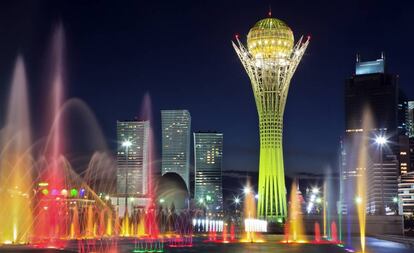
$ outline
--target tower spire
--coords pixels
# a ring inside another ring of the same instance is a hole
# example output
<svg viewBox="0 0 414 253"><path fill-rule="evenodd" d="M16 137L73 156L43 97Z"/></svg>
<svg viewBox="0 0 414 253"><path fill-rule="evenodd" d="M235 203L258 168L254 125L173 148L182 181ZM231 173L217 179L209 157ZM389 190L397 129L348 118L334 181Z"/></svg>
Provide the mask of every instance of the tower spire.
<svg viewBox="0 0 414 253"><path fill-rule="evenodd" d="M269 4L269 8L268 15L269 19L272 15L272 13L271 4Z"/></svg>

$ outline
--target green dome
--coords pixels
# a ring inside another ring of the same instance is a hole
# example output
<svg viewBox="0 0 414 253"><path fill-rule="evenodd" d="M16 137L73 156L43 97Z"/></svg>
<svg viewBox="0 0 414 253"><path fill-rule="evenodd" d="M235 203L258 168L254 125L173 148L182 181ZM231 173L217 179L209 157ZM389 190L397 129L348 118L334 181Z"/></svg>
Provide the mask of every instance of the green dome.
<svg viewBox="0 0 414 253"><path fill-rule="evenodd" d="M294 42L294 38L292 30L287 26L285 22L275 18L266 18L257 22L250 30L247 37L247 44L249 52L256 58L261 58L266 59L270 58L279 59L283 59L289 57L292 51Z"/></svg>

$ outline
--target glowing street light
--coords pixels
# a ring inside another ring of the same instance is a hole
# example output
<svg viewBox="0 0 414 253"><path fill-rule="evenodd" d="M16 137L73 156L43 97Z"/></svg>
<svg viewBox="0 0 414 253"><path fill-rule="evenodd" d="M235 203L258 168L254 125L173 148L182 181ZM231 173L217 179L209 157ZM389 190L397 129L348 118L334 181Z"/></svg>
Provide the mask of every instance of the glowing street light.
<svg viewBox="0 0 414 253"><path fill-rule="evenodd" d="M129 157L128 159L129 151L129 147L131 147L132 143L130 140L124 140L122 143L122 147L124 147L126 152L126 160L125 177L125 215L127 214L128 204L128 181L129 163L128 165Z"/></svg>
<svg viewBox="0 0 414 253"><path fill-rule="evenodd" d="M393 200L394 203L397 203L398 202L398 198L396 197L394 197Z"/></svg>
<svg viewBox="0 0 414 253"><path fill-rule="evenodd" d="M386 137L381 135L382 136L378 136L375 138L375 142L379 145L381 146L387 143L387 141Z"/></svg>
<svg viewBox="0 0 414 253"><path fill-rule="evenodd" d="M130 140L126 140L122 142L122 146L128 148L132 145L132 142Z"/></svg>
<svg viewBox="0 0 414 253"><path fill-rule="evenodd" d="M240 199L237 197L235 197L234 202L235 204L239 204L240 203Z"/></svg>
<svg viewBox="0 0 414 253"><path fill-rule="evenodd" d="M251 191L250 187L244 187L243 191L245 195L246 194L249 194Z"/></svg>
<svg viewBox="0 0 414 253"><path fill-rule="evenodd" d="M361 204L362 202L362 198L359 196L358 195L355 199L355 201L357 204Z"/></svg>
<svg viewBox="0 0 414 253"><path fill-rule="evenodd" d="M319 188L316 187L312 189L312 193L314 194L318 194L319 192Z"/></svg>
<svg viewBox="0 0 414 253"><path fill-rule="evenodd" d="M378 135L380 136L376 136L375 141L376 143L379 147L380 168L381 176L381 188L382 206L380 210L381 212L381 214L383 214L385 206L384 188L384 184L383 165L383 146L386 145L387 141L386 137L383 135Z"/></svg>

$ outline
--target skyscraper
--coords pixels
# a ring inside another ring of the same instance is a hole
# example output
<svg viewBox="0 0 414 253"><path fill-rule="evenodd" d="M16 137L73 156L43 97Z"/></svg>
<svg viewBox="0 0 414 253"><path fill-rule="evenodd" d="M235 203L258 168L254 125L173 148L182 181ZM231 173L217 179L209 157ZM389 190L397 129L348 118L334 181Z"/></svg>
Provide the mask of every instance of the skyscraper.
<svg viewBox="0 0 414 253"><path fill-rule="evenodd" d="M409 156L408 171L414 171L414 101L407 101L407 107L406 122L407 130L409 138L409 145L408 154Z"/></svg>
<svg viewBox="0 0 414 253"><path fill-rule="evenodd" d="M386 214L393 205L393 200L397 194L397 183L399 172L399 149L397 144L402 131L399 128L399 99L398 76L386 72L385 60L383 56L379 59L372 61L361 62L357 55L355 74L345 82L345 119L346 131L344 137L344 141L346 158L341 177L344 181L344 186L348 191L344 200L348 208L352 208L355 196L354 192L356 180L361 171L365 170L368 178L367 206L369 214ZM368 168L359 168L358 164L360 147L363 136L369 136L371 141L366 148L368 157ZM369 129L365 128L369 124Z"/></svg>
<svg viewBox="0 0 414 253"><path fill-rule="evenodd" d="M171 172L176 173L181 176L186 184L188 190L190 190L189 179L190 174L189 167L190 158L191 118L190 113L186 110L161 110L162 128L162 175Z"/></svg>
<svg viewBox="0 0 414 253"><path fill-rule="evenodd" d="M295 46L292 30L281 20L270 17L259 21L251 28L247 36L247 49L236 36L236 43L233 42L233 46L250 79L256 103L259 118L260 136L260 153L258 199L258 216L274 222L280 218L285 218L287 214L286 191L282 144L283 118L290 82L293 75L309 43L309 37L305 40L299 39Z"/></svg>
<svg viewBox="0 0 414 253"><path fill-rule="evenodd" d="M139 205L143 206L146 204L139 200L145 198L148 193L148 183L149 177L148 154L149 124L149 121L126 120L128 121L117 121L117 138L118 142L117 155L117 197L116 201L120 208L120 215L124 212L124 207L127 200L128 202L128 210L130 214L132 205Z"/></svg>
<svg viewBox="0 0 414 253"><path fill-rule="evenodd" d="M408 101L407 104L407 123L408 134L410 138L414 138L414 101Z"/></svg>
<svg viewBox="0 0 414 253"><path fill-rule="evenodd" d="M223 210L222 175L223 140L223 134L215 132L195 132L194 137L195 180L195 189L194 198L200 208L201 207L206 209L208 213L217 214L221 214Z"/></svg>

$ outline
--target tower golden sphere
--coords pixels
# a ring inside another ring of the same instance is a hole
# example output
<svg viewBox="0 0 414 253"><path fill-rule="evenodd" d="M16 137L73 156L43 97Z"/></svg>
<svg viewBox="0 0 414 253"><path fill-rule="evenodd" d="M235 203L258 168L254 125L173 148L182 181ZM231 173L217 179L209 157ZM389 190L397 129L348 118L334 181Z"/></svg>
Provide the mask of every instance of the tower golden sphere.
<svg viewBox="0 0 414 253"><path fill-rule="evenodd" d="M292 30L287 26L285 22L275 18L266 18L257 22L250 30L247 36L247 44L248 50L251 55L256 58L267 59L284 59L289 57L292 52L294 43L294 38Z"/></svg>

